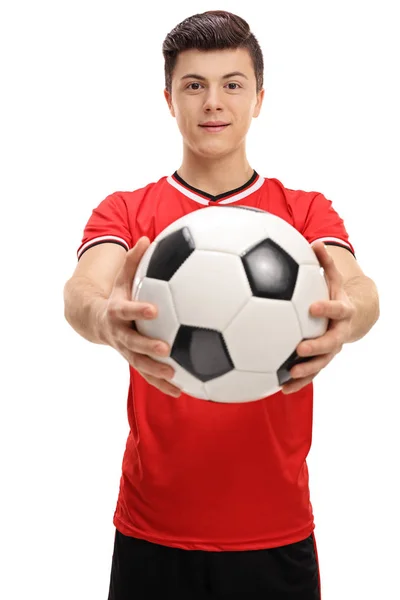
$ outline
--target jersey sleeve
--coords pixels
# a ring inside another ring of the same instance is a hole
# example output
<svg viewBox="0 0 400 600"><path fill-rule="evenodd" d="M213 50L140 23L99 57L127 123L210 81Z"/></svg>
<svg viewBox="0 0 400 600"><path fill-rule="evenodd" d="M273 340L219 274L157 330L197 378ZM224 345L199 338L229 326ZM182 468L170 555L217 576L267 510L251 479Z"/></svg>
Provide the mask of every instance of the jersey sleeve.
<svg viewBox="0 0 400 600"><path fill-rule="evenodd" d="M320 241L328 245L335 245L343 247L351 252L355 257L355 252L351 243L343 220L332 206L332 201L327 199L323 194L317 192L311 199L306 208L302 221L302 226L300 230L302 234L310 244Z"/></svg>
<svg viewBox="0 0 400 600"><path fill-rule="evenodd" d="M129 226L127 207L123 198L117 192L106 197L93 211L84 229L82 241L77 251L78 261L85 251L94 246L103 243L113 243L121 245L128 251L132 246L132 235Z"/></svg>

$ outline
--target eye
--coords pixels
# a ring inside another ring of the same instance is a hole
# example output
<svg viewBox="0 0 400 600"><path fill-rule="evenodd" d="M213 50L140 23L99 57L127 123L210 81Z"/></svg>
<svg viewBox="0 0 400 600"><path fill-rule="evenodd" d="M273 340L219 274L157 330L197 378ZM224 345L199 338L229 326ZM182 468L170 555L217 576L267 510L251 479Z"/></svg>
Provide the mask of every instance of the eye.
<svg viewBox="0 0 400 600"><path fill-rule="evenodd" d="M193 91L197 91L200 89L201 85L199 82L192 82L186 86L186 89L189 89ZM237 86L235 87L229 87L230 90L234 91L241 88L241 87L238 83L234 82L229 82L229 83L225 85L230 86ZM198 87L193 87L191 86L200 86Z"/></svg>
<svg viewBox="0 0 400 600"><path fill-rule="evenodd" d="M190 88L194 91L196 91L200 88L191 88L191 86L200 86L201 84L197 82L194 82L190 83L187 87L187 89L191 89Z"/></svg>

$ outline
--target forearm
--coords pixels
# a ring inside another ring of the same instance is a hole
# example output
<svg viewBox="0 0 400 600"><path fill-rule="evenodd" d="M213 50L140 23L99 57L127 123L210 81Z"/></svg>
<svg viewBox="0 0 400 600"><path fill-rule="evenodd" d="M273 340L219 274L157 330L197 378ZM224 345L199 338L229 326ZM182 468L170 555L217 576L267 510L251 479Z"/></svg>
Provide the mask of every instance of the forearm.
<svg viewBox="0 0 400 600"><path fill-rule="evenodd" d="M345 341L348 343L356 341L362 338L373 326L379 317L379 298L377 289L375 283L369 278L365 276L357 276L347 281L344 286L345 291L355 307L355 311L353 319L351 320L349 338Z"/></svg>
<svg viewBox="0 0 400 600"><path fill-rule="evenodd" d="M108 301L105 292L93 284L89 279L82 277L75 277L67 281L64 288L64 314L66 319L73 329L88 341L99 344L107 344L102 334L100 323L100 318L104 311Z"/></svg>

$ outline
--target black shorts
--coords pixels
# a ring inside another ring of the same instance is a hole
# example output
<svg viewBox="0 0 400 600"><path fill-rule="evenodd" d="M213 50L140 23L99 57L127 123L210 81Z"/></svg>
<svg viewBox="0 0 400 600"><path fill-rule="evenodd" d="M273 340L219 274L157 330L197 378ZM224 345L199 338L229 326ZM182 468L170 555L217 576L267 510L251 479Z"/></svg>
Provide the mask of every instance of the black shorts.
<svg viewBox="0 0 400 600"><path fill-rule="evenodd" d="M222 599L241 600L317 600L321 598L318 560L314 534L301 541L285 546L262 550L216 552L212 551L186 550L164 546L124 535L116 529L108 600L147 600L152 598L178 600L218 600Z"/></svg>

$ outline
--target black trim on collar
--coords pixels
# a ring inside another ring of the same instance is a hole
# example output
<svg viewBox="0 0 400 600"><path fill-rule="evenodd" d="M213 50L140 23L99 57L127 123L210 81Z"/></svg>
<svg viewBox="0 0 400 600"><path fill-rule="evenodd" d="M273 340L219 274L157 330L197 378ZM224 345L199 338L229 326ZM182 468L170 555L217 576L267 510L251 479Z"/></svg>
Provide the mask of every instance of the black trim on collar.
<svg viewBox="0 0 400 600"><path fill-rule="evenodd" d="M258 173L254 170L252 177L243 185L233 190L214 196L190 185L180 177L176 170L173 174L173 177L181 184L187 188L213 201L217 201L223 198L239 192L247 188L254 182L258 175Z"/></svg>

